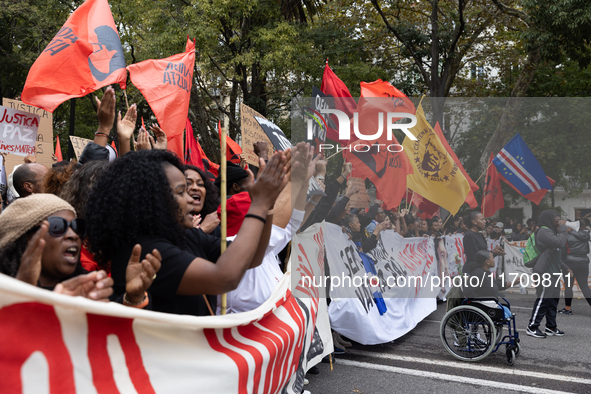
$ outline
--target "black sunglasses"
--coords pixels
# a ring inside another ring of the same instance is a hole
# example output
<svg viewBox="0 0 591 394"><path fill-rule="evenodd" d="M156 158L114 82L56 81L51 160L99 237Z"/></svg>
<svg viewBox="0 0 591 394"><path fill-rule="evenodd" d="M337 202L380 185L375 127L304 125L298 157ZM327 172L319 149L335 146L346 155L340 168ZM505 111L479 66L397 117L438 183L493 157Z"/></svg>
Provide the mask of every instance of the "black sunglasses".
<svg viewBox="0 0 591 394"><path fill-rule="evenodd" d="M60 237L67 233L68 227L71 227L75 233L82 237L85 235L85 223L83 219L75 219L69 222L65 219L61 217L48 217L47 219L49 223L49 234L55 237Z"/></svg>

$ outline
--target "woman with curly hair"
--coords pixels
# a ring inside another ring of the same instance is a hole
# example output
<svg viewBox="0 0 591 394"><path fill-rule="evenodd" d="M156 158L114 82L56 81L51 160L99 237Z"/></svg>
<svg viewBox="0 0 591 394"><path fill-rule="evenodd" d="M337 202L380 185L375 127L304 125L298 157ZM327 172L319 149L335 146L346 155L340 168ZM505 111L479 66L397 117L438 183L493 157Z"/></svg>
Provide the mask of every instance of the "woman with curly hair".
<svg viewBox="0 0 591 394"><path fill-rule="evenodd" d="M257 266L261 263L269 238L273 217L268 213L287 181L286 172L286 158L282 152L277 152L266 165L262 162L262 170L257 182L250 187L252 203L237 237L222 256L219 248L220 240L201 231L185 232L193 227L193 199L187 192L187 183L183 172L184 168L177 157L168 151L150 150L129 153L113 162L92 190L86 209L87 231L92 251L100 266L110 265L116 294L124 293L124 272L134 244L139 243L143 250L157 249L162 254L162 265L150 289L154 310L179 314L199 314L195 309L196 301L203 294L221 294L236 288L247 269Z"/></svg>
<svg viewBox="0 0 591 394"><path fill-rule="evenodd" d="M61 161L52 165L51 169L46 173L43 179L43 188L42 186L43 193L49 193L54 194L59 196L60 191L64 185L69 179L77 167L75 162Z"/></svg>
<svg viewBox="0 0 591 394"><path fill-rule="evenodd" d="M204 171L197 167L192 165L184 165L184 172L187 183L187 192L194 200L193 204L194 208L191 212L194 216L194 226L209 234L218 228L220 221L216 212L219 205L219 191L214 185L212 181L208 179ZM221 233L216 235L221 236Z"/></svg>

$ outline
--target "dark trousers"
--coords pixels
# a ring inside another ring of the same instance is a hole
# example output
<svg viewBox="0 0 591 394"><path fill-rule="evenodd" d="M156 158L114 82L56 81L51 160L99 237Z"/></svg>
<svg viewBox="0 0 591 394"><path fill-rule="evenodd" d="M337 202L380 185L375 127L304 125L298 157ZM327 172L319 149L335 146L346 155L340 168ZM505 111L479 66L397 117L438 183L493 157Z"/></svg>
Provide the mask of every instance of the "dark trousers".
<svg viewBox="0 0 591 394"><path fill-rule="evenodd" d="M573 293L572 287L574 283L574 279L576 279L577 283L588 303L591 305L591 290L588 285L589 264L572 264L568 267L573 271L574 277L570 279L570 287L568 286L569 282L566 278L564 278L565 284L565 305L570 307L572 303Z"/></svg>
<svg viewBox="0 0 591 394"><path fill-rule="evenodd" d="M546 317L546 327L552 329L557 328L556 317L559 298L543 298L548 289L544 288L540 285L541 291L537 290L538 296L534 304L534 305L529 323L529 328L533 330L537 329L540 325L543 318Z"/></svg>

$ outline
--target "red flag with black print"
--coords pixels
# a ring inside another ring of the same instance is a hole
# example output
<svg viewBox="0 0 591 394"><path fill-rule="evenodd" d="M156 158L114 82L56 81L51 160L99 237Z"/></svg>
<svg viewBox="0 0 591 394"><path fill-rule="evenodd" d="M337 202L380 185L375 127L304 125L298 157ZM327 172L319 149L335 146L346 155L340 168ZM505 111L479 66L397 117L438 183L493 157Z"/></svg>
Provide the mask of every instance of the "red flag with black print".
<svg viewBox="0 0 591 394"><path fill-rule="evenodd" d="M21 96L23 102L52 112L63 102L74 97L82 97L103 87L117 82L125 90L127 74L124 54L110 8L107 0L87 0L73 12L60 30L39 56L29 71Z"/></svg>

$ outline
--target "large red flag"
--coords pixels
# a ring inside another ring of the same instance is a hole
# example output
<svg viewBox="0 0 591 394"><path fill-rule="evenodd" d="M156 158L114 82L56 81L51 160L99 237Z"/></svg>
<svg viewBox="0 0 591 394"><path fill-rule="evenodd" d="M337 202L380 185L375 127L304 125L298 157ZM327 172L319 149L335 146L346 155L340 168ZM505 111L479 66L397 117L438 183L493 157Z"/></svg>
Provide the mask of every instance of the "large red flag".
<svg viewBox="0 0 591 394"><path fill-rule="evenodd" d="M363 173L365 177L369 178L379 191L385 205L392 208L399 205L406 192L406 177L412 170L408 157L401 151L397 139L392 135L392 140L388 140L388 133L384 130L377 139L371 141L358 139L351 143L348 150L344 150L345 160L352 163L354 168ZM359 129L367 132L363 134L375 134L380 116L385 116L384 112L409 112L408 99L394 100L384 100L379 97L390 97L391 89L396 89L391 85L380 80L370 84L361 82L361 98L356 110L359 118Z"/></svg>
<svg viewBox="0 0 591 394"><path fill-rule="evenodd" d="M478 205L478 204L474 195L474 191L478 190L479 188L475 182L470 178L457 156L448 143L437 121L434 130L442 144L453 159L456 164L467 180L470 186L470 190L465 200L466 203L468 203L471 209L475 209Z"/></svg>
<svg viewBox="0 0 591 394"><path fill-rule="evenodd" d="M548 191L548 189L540 189L534 192L524 195L511 183L500 173L498 173L501 180L510 186L521 195L525 198L533 202L534 204L539 205L539 204L545 195ZM551 187L557 182L551 178L547 176L548 182L549 180ZM495 165L490 165L493 166Z"/></svg>
<svg viewBox="0 0 591 394"><path fill-rule="evenodd" d="M325 94L332 96L334 99L334 104L335 108L344 112L351 118L352 118L357 106L348 89L341 79L339 79L329 66L327 59L324 71L321 86L321 91ZM340 143L344 146L348 145L349 140L344 141L339 139L338 131L330 127L327 129L327 138Z"/></svg>
<svg viewBox="0 0 591 394"><path fill-rule="evenodd" d="M195 60L195 43L187 38L186 51L164 59L152 59L128 66L131 81L141 92L146 99L157 118L161 128L166 133L168 141L168 149L178 155L182 160L184 156L183 143L183 131L186 125Z"/></svg>
<svg viewBox="0 0 591 394"><path fill-rule="evenodd" d="M242 152L241 147L233 140L226 134L226 160L230 161L236 164L240 164L240 159ZM221 143L222 133L221 122L222 121L218 121L218 130L220 141L220 145Z"/></svg>
<svg viewBox="0 0 591 394"><path fill-rule="evenodd" d="M59 137L58 135L57 137L55 151L55 155L56 157L58 162L61 161L63 161L63 159L60 142Z"/></svg>
<svg viewBox="0 0 591 394"><path fill-rule="evenodd" d="M486 175L485 183L483 191L484 195L481 208L484 217L491 217L500 209L504 208L504 200L501 188L500 175L495 165L491 165L494 155L491 153L489 164Z"/></svg>
<svg viewBox="0 0 591 394"><path fill-rule="evenodd" d="M82 97L106 85L117 83L124 89L126 84L127 72L125 68L125 60L118 34L107 0L88 0L74 11L60 30L37 59L29 71L20 99L27 104L42 108L51 112L63 102L73 97Z"/></svg>

